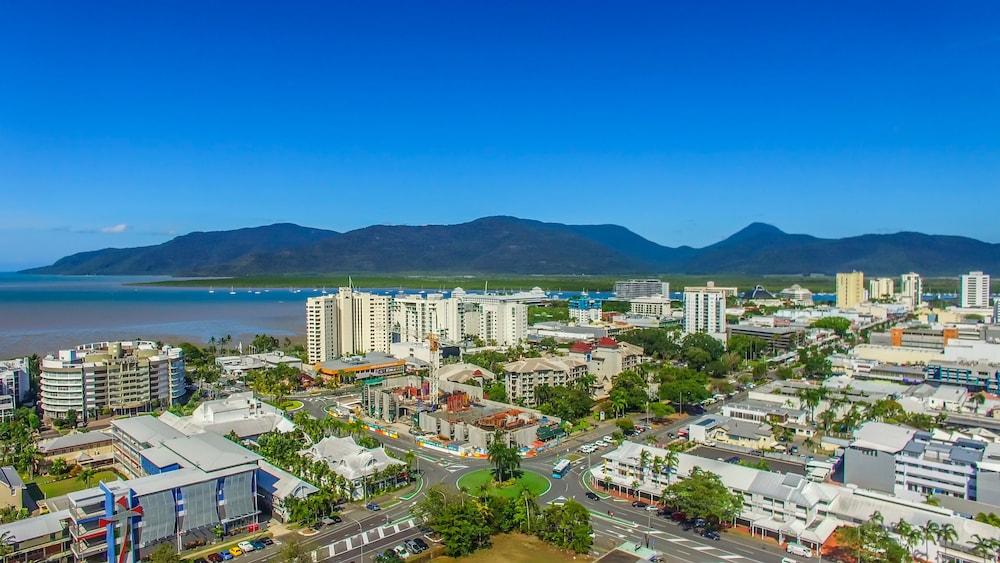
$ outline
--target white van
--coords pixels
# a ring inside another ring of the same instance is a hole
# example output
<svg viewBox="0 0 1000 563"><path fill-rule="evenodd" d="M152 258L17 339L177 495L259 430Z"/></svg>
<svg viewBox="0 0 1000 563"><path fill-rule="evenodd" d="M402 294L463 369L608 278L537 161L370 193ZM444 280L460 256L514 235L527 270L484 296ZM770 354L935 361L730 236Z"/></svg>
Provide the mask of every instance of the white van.
<svg viewBox="0 0 1000 563"><path fill-rule="evenodd" d="M796 543L789 543L787 546L786 551L791 554L796 555L807 558L811 558L813 555L812 550L800 544Z"/></svg>

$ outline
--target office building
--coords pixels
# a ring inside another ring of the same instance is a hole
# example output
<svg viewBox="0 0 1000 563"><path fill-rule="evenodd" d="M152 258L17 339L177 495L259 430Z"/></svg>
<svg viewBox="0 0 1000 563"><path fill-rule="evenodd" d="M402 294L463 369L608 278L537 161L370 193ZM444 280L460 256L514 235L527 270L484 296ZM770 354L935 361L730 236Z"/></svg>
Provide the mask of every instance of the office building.
<svg viewBox="0 0 1000 563"><path fill-rule="evenodd" d="M802 287L798 284L793 284L792 286L785 288L778 293L778 298L791 302L796 305L800 305L809 306L813 305L813 294L811 290Z"/></svg>
<svg viewBox="0 0 1000 563"><path fill-rule="evenodd" d="M336 294L319 296L307 300L307 350L309 363L324 362L341 356L377 352L389 353L390 340L390 319L391 297L356 291L352 288L340 288Z"/></svg>
<svg viewBox="0 0 1000 563"><path fill-rule="evenodd" d="M665 296L669 297L669 284L658 279L633 279L615 282L614 292L619 300L629 300L642 297Z"/></svg>
<svg viewBox="0 0 1000 563"><path fill-rule="evenodd" d="M65 418L69 411L74 411L82 422L105 414L123 415L147 412L161 406L168 407L185 393L185 367L182 349L168 346L158 348L154 341L123 341L119 342L103 342L83 345L42 358L40 380L41 404L45 416L49 418Z"/></svg>
<svg viewBox="0 0 1000 563"><path fill-rule="evenodd" d="M790 326L774 327L759 326L744 324L726 326L727 336L740 335L756 338L764 341L767 347L763 350L753 351L747 351L755 355L766 352L784 352L795 349L805 343L805 328Z"/></svg>
<svg viewBox="0 0 1000 563"><path fill-rule="evenodd" d="M518 295L472 294L457 289L452 292L452 296L459 298L462 309L462 327L465 336L478 338L487 344L506 347L519 345L527 338L527 306Z"/></svg>
<svg viewBox="0 0 1000 563"><path fill-rule="evenodd" d="M30 387L29 368L29 358L17 358L0 362L0 421L7 420L13 416L14 412L23 402L26 397Z"/></svg>
<svg viewBox="0 0 1000 563"><path fill-rule="evenodd" d="M913 500L923 500L927 495L948 496L996 505L1000 503L1000 444L985 443L961 438L955 441L935 438L932 433L879 422L867 422L855 431L853 439L844 452L844 479L846 483L895 495Z"/></svg>
<svg viewBox="0 0 1000 563"><path fill-rule="evenodd" d="M962 386L973 392L984 391L995 394L1000 394L1000 363L977 361L946 361L934 360L928 362L924 372L926 381L930 383Z"/></svg>
<svg viewBox="0 0 1000 563"><path fill-rule="evenodd" d="M316 367L317 374L328 380L332 380L338 384L352 383L369 379L390 377L401 375L405 372L406 361L378 352L374 352L359 356L352 356L335 359L319 363Z"/></svg>
<svg viewBox="0 0 1000 563"><path fill-rule="evenodd" d="M990 306L990 276L980 271L974 271L961 276L961 284L960 291L961 307L966 308L985 308Z"/></svg>
<svg viewBox="0 0 1000 563"><path fill-rule="evenodd" d="M684 310L683 329L686 334L699 333L706 333L723 340L726 334L726 294L724 290L711 285L704 287L685 287L683 306Z"/></svg>
<svg viewBox="0 0 1000 563"><path fill-rule="evenodd" d="M566 357L544 357L540 358L528 358L504 364L504 374L507 397L508 401L512 403L520 401L525 405L532 407L537 406L535 393L537 388L543 385L554 386L567 386L575 383L587 374L588 364L582 360Z"/></svg>
<svg viewBox="0 0 1000 563"><path fill-rule="evenodd" d="M568 314L570 320L582 325L593 323L601 320L602 308L602 300L590 298L586 296L581 296L569 300L568 305Z"/></svg>
<svg viewBox="0 0 1000 563"><path fill-rule="evenodd" d="M399 342L420 342L425 340L429 334L437 335L440 340L456 342L462 339L462 305L458 298L446 298L441 294L429 294L425 295L398 295L392 301L392 333L398 335Z"/></svg>
<svg viewBox="0 0 1000 563"><path fill-rule="evenodd" d="M840 309L848 309L856 307L865 301L864 282L864 273L855 271L848 273L838 273L836 276L836 306Z"/></svg>
<svg viewBox="0 0 1000 563"><path fill-rule="evenodd" d="M671 302L669 297L663 296L651 296L634 298L629 300L630 308L630 315L635 316L661 320L669 319L671 315Z"/></svg>
<svg viewBox="0 0 1000 563"><path fill-rule="evenodd" d="M877 277L869 280L869 288L868 299L872 300L889 299L893 297L895 293L894 289L895 289L893 278L885 277Z"/></svg>
<svg viewBox="0 0 1000 563"><path fill-rule="evenodd" d="M920 275L914 272L901 275L901 289L900 294L901 298L908 298L912 307L915 309L919 307L922 300L923 291L922 282Z"/></svg>

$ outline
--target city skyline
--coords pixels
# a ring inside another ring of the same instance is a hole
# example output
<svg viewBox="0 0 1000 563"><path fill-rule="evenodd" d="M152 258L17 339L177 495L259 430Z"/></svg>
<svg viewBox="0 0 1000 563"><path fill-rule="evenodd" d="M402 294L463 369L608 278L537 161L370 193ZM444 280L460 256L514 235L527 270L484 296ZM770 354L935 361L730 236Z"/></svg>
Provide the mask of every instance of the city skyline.
<svg viewBox="0 0 1000 563"><path fill-rule="evenodd" d="M861 4L841 5L836 12L803 5L675 7L636 3L610 13L597 4L420 7L391 4L381 11L307 4L290 9L260 4L241 10L203 5L197 19L164 7L127 5L46 10L37 4L13 6L0 26L0 46L10 55L0 66L12 87L0 92L0 169L8 212L0 261L3 270L37 265L80 250L159 243L176 234L286 221L343 231L371 224L456 223L487 215L508 214L569 223L617 223L661 244L702 246L755 220L824 237L911 230L947 233L1000 242L997 226L962 216L968 202L987 198L1000 176L997 64L996 5L981 3L952 11L906 3L873 13ZM893 213L844 213L839 203L883 202ZM327 206L329 213L317 213L305 202ZM927 217L928 201L940 213Z"/></svg>

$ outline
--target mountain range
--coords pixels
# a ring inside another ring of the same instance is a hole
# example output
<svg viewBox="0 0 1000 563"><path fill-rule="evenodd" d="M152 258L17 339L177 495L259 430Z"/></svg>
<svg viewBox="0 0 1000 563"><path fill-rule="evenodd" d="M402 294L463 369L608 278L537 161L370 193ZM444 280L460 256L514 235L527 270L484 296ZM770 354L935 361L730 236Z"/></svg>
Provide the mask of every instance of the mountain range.
<svg viewBox="0 0 1000 563"><path fill-rule="evenodd" d="M673 273L682 274L800 274L860 270L870 274L893 275L912 270L928 276L954 275L971 270L1000 271L1000 246L965 237L903 232L827 239L801 234L790 234L768 224L754 223L719 242L701 248L661 246L619 225L566 225L497 215L459 224L414 226L376 225L341 233L286 223L224 231L190 233L157 245L132 248L110 248L68 255L49 266L27 270L31 273L105 275L239 276L268 274L441 272L446 273L567 274Z"/></svg>

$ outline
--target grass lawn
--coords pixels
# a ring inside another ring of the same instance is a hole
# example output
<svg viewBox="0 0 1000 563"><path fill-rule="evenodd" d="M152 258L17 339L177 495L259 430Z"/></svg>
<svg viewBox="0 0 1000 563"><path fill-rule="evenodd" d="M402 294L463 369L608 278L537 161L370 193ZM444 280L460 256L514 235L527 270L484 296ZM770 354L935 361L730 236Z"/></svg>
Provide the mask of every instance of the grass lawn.
<svg viewBox="0 0 1000 563"><path fill-rule="evenodd" d="M470 563L492 563L500 561L506 563L548 563L592 561L590 557L583 555L574 555L557 549L533 536L518 534L503 534L492 537L492 548L485 550L481 550L460 559L449 557L440 557L433 560L449 563L453 562Z"/></svg>
<svg viewBox="0 0 1000 563"><path fill-rule="evenodd" d="M545 492L550 487L548 479L537 473L529 471L522 471L521 475L513 482L501 487L493 486L493 476L489 469L480 469L464 475L457 481L458 488L464 488L474 494L478 493L485 484L490 484L489 492L496 495L511 498L518 496L522 489L526 489L538 496Z"/></svg>
<svg viewBox="0 0 1000 563"><path fill-rule="evenodd" d="M296 411L300 409L304 406L302 402L297 400L289 400L283 402L280 407L281 409L289 412Z"/></svg>
<svg viewBox="0 0 1000 563"><path fill-rule="evenodd" d="M62 479L57 478L50 475L40 475L34 481L46 498L51 498L64 495L76 491L95 486L101 481L113 481L120 478L115 472L108 470L104 470L96 473L90 481L90 486L75 477L69 477Z"/></svg>

